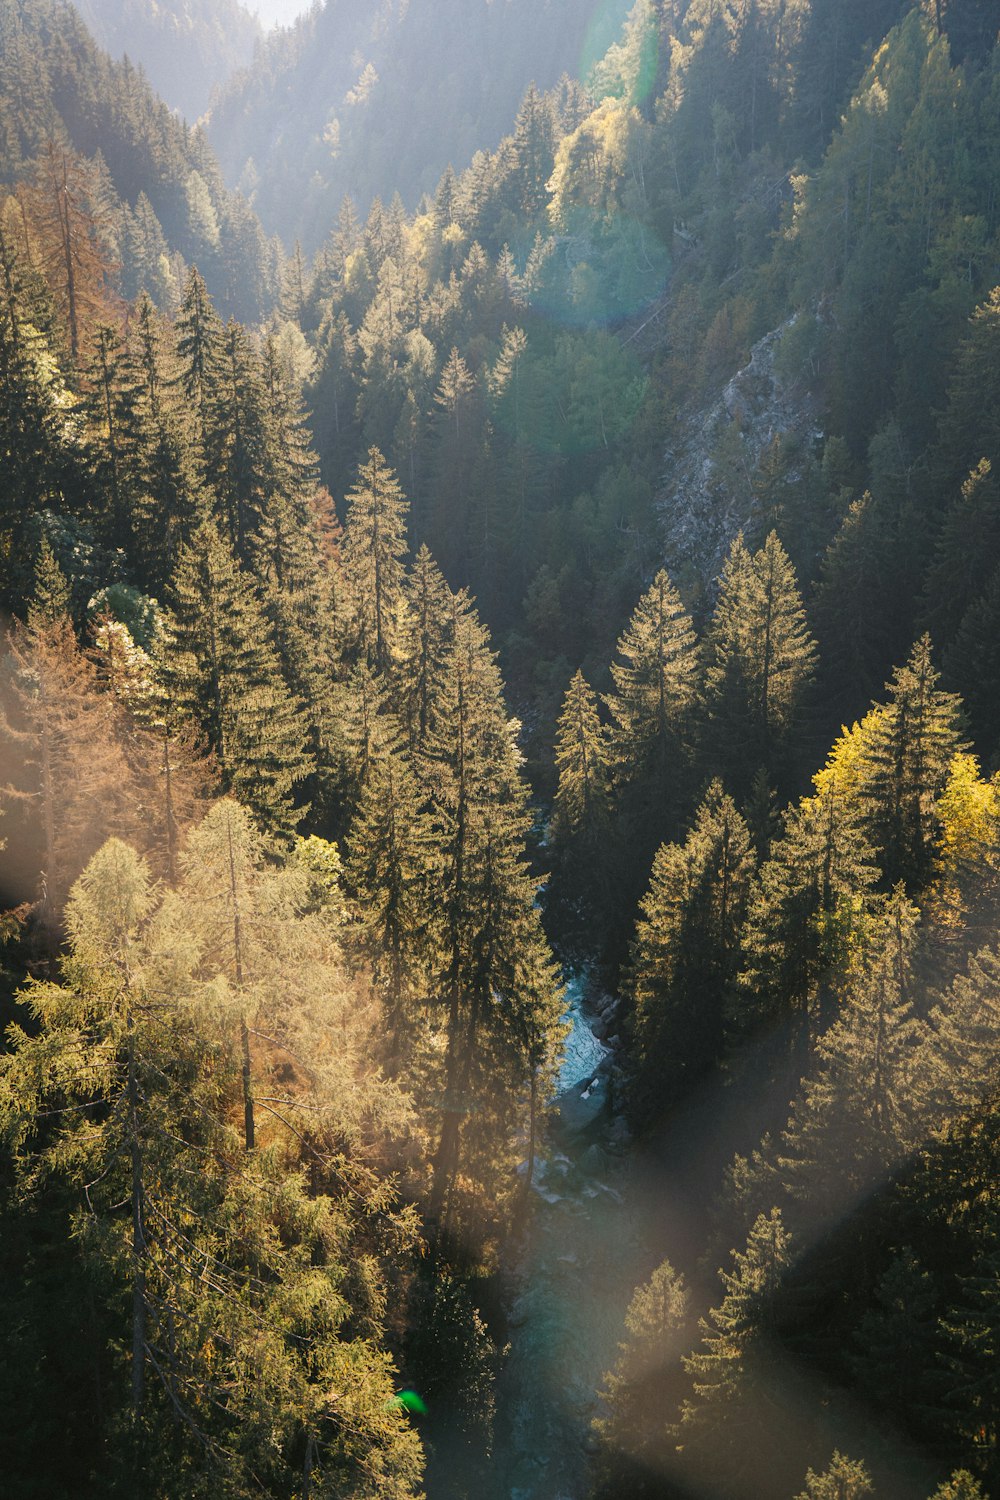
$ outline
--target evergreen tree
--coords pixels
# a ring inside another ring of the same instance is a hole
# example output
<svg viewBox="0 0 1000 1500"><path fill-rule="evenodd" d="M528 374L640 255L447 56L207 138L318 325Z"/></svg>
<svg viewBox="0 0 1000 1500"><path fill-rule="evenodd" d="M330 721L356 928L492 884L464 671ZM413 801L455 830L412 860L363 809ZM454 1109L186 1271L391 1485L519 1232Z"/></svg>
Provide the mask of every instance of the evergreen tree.
<svg viewBox="0 0 1000 1500"><path fill-rule="evenodd" d="M856 1351L849 1360L870 1400L881 1409L888 1411L896 1422L913 1428L915 1436L921 1430L926 1391L936 1365L939 1347L938 1298L933 1279L910 1247L904 1247L893 1259L876 1287L875 1304L866 1311L855 1333Z"/></svg>
<svg viewBox="0 0 1000 1500"><path fill-rule="evenodd" d="M415 1029L414 1003L425 1000L439 938L435 880L439 865L434 828L425 805L425 798L408 760L392 734L390 721L385 717L376 733L379 742L370 758L348 838L346 872L359 904L373 976L384 994L389 1030L387 1049L390 1065L399 1066L405 1054L406 1039Z"/></svg>
<svg viewBox="0 0 1000 1500"><path fill-rule="evenodd" d="M938 689L939 676L932 663L930 638L924 635L914 646L906 665L895 670L886 688L889 700L884 709L870 717L865 754L863 795L868 801L870 837L879 852L883 873L888 882L904 881L910 890L919 890L927 881L932 861L935 826L935 800L944 787L953 755L962 748L960 703L956 696Z"/></svg>
<svg viewBox="0 0 1000 1500"><path fill-rule="evenodd" d="M348 508L341 553L344 569L350 583L356 610L353 626L358 657L375 670L391 674L396 668L400 652L404 593L404 559L407 548L405 521L408 506L394 474L377 449L371 448L366 462L359 467L357 483L347 496Z"/></svg>
<svg viewBox="0 0 1000 1500"><path fill-rule="evenodd" d="M607 819L607 756L604 730L599 717L597 698L579 669L569 684L557 728L555 763L560 777L552 814L556 838L570 838L581 833L592 841L600 837Z"/></svg>
<svg viewBox="0 0 1000 1500"><path fill-rule="evenodd" d="M435 1155L430 1212L451 1243L459 1228L478 1238L483 1205L463 1201L458 1182L460 1166L466 1181L478 1181L488 1204L502 1191L503 1147L528 1091L530 1141L533 1153L537 1125L536 1113L550 1077L559 1038L560 996L553 963L539 922L534 883L525 866L526 795L513 736L517 725L507 719L495 658L479 620L455 600L450 643L435 692L430 727L419 767L441 827L443 933L435 985L444 1013L445 1046L442 1120ZM502 1099L495 1085L502 1075L507 1080Z"/></svg>
<svg viewBox="0 0 1000 1500"><path fill-rule="evenodd" d="M306 728L301 708L291 695L284 680L272 634L252 586L213 523L205 521L181 553L174 583L174 611L171 629L177 644L167 669L179 699L192 710L214 751L225 787L240 796L270 830L287 833L302 816L303 809L296 806L296 789L313 770L306 749Z"/></svg>
<svg viewBox="0 0 1000 1500"><path fill-rule="evenodd" d="M807 1472L805 1489L797 1496L795 1500L866 1500L875 1493L868 1470L863 1462L854 1460L835 1450L829 1467L820 1475L811 1469Z"/></svg>
<svg viewBox="0 0 1000 1500"><path fill-rule="evenodd" d="M690 1460L701 1461L701 1471L710 1476L725 1475L728 1467L738 1460L753 1431L758 1430L760 1406L768 1400L768 1386L772 1378L770 1357L779 1329L780 1296L791 1258L791 1241L778 1209L760 1215L753 1225L744 1250L733 1253L733 1270L720 1272L725 1290L724 1300L701 1321L702 1347L683 1361L693 1382L693 1396L684 1403L678 1435Z"/></svg>
<svg viewBox="0 0 1000 1500"><path fill-rule="evenodd" d="M426 545L422 544L416 554L406 582L406 611L407 633L405 670L400 673L400 684L405 696L404 717L408 727L411 749L422 747L430 728L435 690L440 680L453 625L455 602L446 582ZM468 600L463 599L459 606L464 609Z"/></svg>
<svg viewBox="0 0 1000 1500"><path fill-rule="evenodd" d="M689 1087L722 1055L725 1021L730 1011L741 957L740 936L755 864L748 829L719 782L711 784L684 845L663 845L654 860L649 891L641 903L631 967L635 1038L632 1105L639 1114L656 1113Z"/></svg>
<svg viewBox="0 0 1000 1500"><path fill-rule="evenodd" d="M853 736L846 736L816 781L816 794L786 813L783 835L774 843L751 894L743 943L747 963L742 979L743 993L733 1011L730 1023L732 1037L762 1029L774 1032L775 1040L806 1056L836 1014L835 979L850 966L865 920L877 871L849 765Z"/></svg>
<svg viewBox="0 0 1000 1500"><path fill-rule="evenodd" d="M838 1021L817 1041L817 1069L805 1084L783 1137L778 1164L793 1193L808 1200L810 1217L826 1224L879 1185L921 1140L929 1122L922 1072L926 1029L913 1017L911 961L917 915L898 888L883 913L873 938L874 951L863 964L844 1001Z"/></svg>
<svg viewBox="0 0 1000 1500"><path fill-rule="evenodd" d="M663 834L686 777L693 711L698 691L696 643L691 621L665 571L660 571L639 603L616 649L621 660L611 664L614 691L606 700L613 719L610 737L614 783L619 801L624 797L626 813L631 812L640 848Z"/></svg>
<svg viewBox="0 0 1000 1500"><path fill-rule="evenodd" d="M681 1351L691 1326L690 1295L683 1279L666 1260L654 1272L650 1280L636 1290L625 1316L626 1339L619 1345L619 1355L612 1369L605 1374L601 1394L608 1414L595 1419L594 1427L602 1448L597 1459L597 1495L609 1497L626 1492L644 1499L659 1494L665 1472L669 1472L676 1439L671 1432L670 1415L680 1403Z"/></svg>
<svg viewBox="0 0 1000 1500"><path fill-rule="evenodd" d="M189 272L175 326L182 390L193 411L203 465L207 458L204 446L208 424L209 408L221 376L223 355L223 327L209 296L207 286L195 266Z"/></svg>
<svg viewBox="0 0 1000 1500"><path fill-rule="evenodd" d="M775 532L771 532L760 551L750 556L740 536L735 540L721 578L719 597L707 638L706 705L710 747L735 785L746 791L749 772L762 765L772 775L781 768L815 664L815 647L807 626L793 568Z"/></svg>

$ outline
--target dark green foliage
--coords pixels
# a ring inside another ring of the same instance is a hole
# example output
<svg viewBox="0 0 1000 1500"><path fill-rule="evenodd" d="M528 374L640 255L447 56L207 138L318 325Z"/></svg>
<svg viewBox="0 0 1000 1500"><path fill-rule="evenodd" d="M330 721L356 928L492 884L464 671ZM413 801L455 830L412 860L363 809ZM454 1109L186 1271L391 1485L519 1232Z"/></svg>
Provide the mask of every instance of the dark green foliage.
<svg viewBox="0 0 1000 1500"><path fill-rule="evenodd" d="M719 782L713 782L701 804L685 844L662 846L654 859L650 887L642 902L631 962L631 989L634 1011L632 1110L638 1115L655 1116L683 1096L722 1055L727 1021L733 1010L742 955L740 941L755 864L748 829Z"/></svg>
<svg viewBox="0 0 1000 1500"><path fill-rule="evenodd" d="M227 274L227 259L233 265L241 244L260 231L246 202L228 192L204 136L172 115L131 60L114 62L95 47L75 9L52 0L5 0L0 21L5 42L0 52L0 92L8 105L0 141L0 178L9 183L53 141L65 142L88 159L100 150L116 197L134 209L143 193L171 246L187 259L199 261L229 312L257 317L276 301L275 269L269 255L255 263L244 256L242 285Z"/></svg>
<svg viewBox="0 0 1000 1500"><path fill-rule="evenodd" d="M199 722L217 758L227 788L243 796L267 828L287 834L305 811L296 801L296 790L312 770L306 744L306 726L301 707L291 694L283 677L273 635L250 579L240 569L229 546L211 522L205 522L182 551L174 581L172 632L176 641L168 667L174 691Z"/></svg>
<svg viewBox="0 0 1000 1500"><path fill-rule="evenodd" d="M761 768L772 780L787 767L816 661L815 644L811 639L793 569L776 533L771 532L760 551L751 556L738 536L720 579L719 598L707 636L706 705L709 751L731 785L745 794L754 771Z"/></svg>
<svg viewBox="0 0 1000 1500"><path fill-rule="evenodd" d="M933 800L943 789L951 759L962 746L960 703L956 696L938 689L939 675L933 667L931 640L926 635L916 643L905 666L897 668L886 688L889 698L884 710L871 717L871 730L864 749L863 794L870 807L868 827L887 882L904 881L912 891L925 885L930 871L934 825Z"/></svg>

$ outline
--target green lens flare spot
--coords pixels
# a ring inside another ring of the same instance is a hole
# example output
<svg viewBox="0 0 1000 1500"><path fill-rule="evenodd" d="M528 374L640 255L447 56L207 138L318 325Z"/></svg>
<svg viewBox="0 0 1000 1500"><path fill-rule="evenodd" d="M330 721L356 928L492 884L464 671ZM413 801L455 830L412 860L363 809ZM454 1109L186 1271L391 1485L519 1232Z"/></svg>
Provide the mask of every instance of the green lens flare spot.
<svg viewBox="0 0 1000 1500"><path fill-rule="evenodd" d="M414 1414L425 1415L427 1411L426 1405L418 1394L411 1390L405 1390L394 1395L387 1404L389 1408L399 1408Z"/></svg>

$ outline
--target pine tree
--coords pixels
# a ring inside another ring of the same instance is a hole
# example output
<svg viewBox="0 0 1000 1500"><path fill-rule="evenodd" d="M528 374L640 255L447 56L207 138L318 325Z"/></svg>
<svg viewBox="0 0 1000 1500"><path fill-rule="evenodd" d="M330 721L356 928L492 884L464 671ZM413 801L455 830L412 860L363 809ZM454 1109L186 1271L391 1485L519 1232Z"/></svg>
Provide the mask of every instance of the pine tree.
<svg viewBox="0 0 1000 1500"><path fill-rule="evenodd" d="M215 754L225 787L244 799L268 829L287 834L304 812L296 803L296 790L313 769L306 749L306 728L301 708L289 692L282 675L273 637L249 579L242 573L226 543L212 522L205 522L182 551L174 584L174 611L171 629L177 645L168 668L177 696L192 710Z"/></svg>
<svg viewBox="0 0 1000 1500"><path fill-rule="evenodd" d="M707 638L706 705L710 749L734 784L746 791L751 772L762 765L772 774L779 769L796 727L803 697L811 680L816 660L814 643L809 633L793 569L775 532L771 532L760 551L750 556L740 535L735 540L720 581L719 597Z"/></svg>
<svg viewBox="0 0 1000 1500"><path fill-rule="evenodd" d="M650 821L642 836L643 843L660 833L678 801L679 785L685 778L692 717L698 690L696 643L691 621L665 571L660 571L639 603L616 649L621 660L611 665L614 692L605 699L612 716L611 742L613 773L619 798L628 790L637 807L636 822L647 816Z"/></svg>
<svg viewBox="0 0 1000 1500"><path fill-rule="evenodd" d="M631 987L634 1001L635 1065L631 1104L638 1114L657 1113L692 1085L722 1054L726 1018L730 1011L741 958L740 936L755 864L748 829L718 781L710 786L684 845L662 845L654 860L649 891L641 903L631 963Z"/></svg>
<svg viewBox="0 0 1000 1500"><path fill-rule="evenodd" d="M805 1489L797 1496L795 1500L865 1500L874 1494L871 1477L865 1464L835 1451L830 1466L820 1475L811 1469L807 1472Z"/></svg>
<svg viewBox="0 0 1000 1500"><path fill-rule="evenodd" d="M780 1294L791 1260L791 1240L778 1209L759 1216L750 1231L744 1251L733 1251L733 1270L719 1272L726 1291L722 1303L701 1320L702 1347L684 1360L684 1365L693 1382L693 1397L684 1403L678 1435L689 1458L702 1459L706 1470L713 1475L725 1474L756 1426L756 1403L766 1402L770 1357L779 1326Z"/></svg>
<svg viewBox="0 0 1000 1500"><path fill-rule="evenodd" d="M341 551L343 566L350 583L356 607L354 631L358 656L377 672L392 673L399 662L404 594L404 559L407 548L405 524L407 504L395 476L377 449L371 448L366 462L360 466L356 485L347 495L348 509Z"/></svg>
<svg viewBox="0 0 1000 1500"><path fill-rule="evenodd" d="M664 1473L669 1471L676 1439L671 1432L671 1415L680 1402L681 1351L691 1328L690 1295L683 1279L666 1260L653 1273L649 1281L636 1290L625 1316L626 1339L620 1343L617 1361L605 1375L600 1393L608 1414L595 1419L593 1426L602 1446L597 1461L597 1495L610 1497L622 1493L644 1497L657 1495Z"/></svg>
<svg viewBox="0 0 1000 1500"><path fill-rule="evenodd" d="M374 978L385 997L389 1038L387 1049L390 1066L398 1067L405 1057L407 1040L415 1030L414 1002L425 1000L439 942L439 915L435 889L439 865L434 825L426 808L425 796L387 718L383 718L363 782L347 843L346 873L357 899Z"/></svg>
<svg viewBox="0 0 1000 1500"><path fill-rule="evenodd" d="M916 642L905 666L896 669L886 688L889 700L884 709L870 717L866 746L863 794L869 806L870 838L879 852L883 874L890 884L903 880L910 890L920 890L926 883L931 870L935 829L935 800L945 786L954 754L963 748L960 700L938 688L939 676L932 663L930 638L926 635Z"/></svg>

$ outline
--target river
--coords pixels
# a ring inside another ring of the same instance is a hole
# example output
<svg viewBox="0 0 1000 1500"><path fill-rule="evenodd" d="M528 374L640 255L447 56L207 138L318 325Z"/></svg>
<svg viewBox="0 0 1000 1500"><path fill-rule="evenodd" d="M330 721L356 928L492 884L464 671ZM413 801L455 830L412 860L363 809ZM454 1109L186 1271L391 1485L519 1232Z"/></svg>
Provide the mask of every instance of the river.
<svg viewBox="0 0 1000 1500"><path fill-rule="evenodd" d="M567 987L569 1034L559 1083L558 1108L549 1128L547 1154L536 1173L534 1211L513 1271L515 1290L510 1322L510 1350L499 1385L495 1471L497 1500L585 1500L591 1424L603 1373L614 1360L623 1331L624 1314L635 1287L650 1271L645 1205L633 1184L623 1124L608 1107L612 1054L595 1036L585 977L572 974Z"/></svg>

